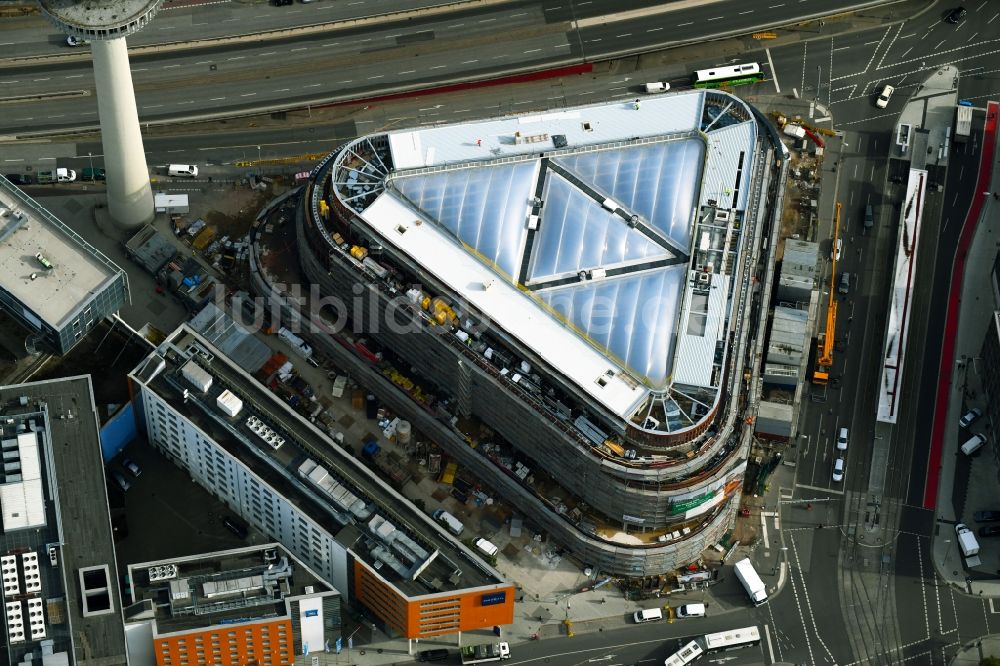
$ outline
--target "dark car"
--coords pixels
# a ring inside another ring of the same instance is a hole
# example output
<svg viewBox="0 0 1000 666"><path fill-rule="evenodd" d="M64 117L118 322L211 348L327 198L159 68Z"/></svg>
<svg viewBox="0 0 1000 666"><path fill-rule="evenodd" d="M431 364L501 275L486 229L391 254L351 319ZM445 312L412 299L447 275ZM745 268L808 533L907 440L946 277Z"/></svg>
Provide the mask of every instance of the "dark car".
<svg viewBox="0 0 1000 666"><path fill-rule="evenodd" d="M226 528L228 529L241 539L246 539L249 534L248 526L237 518L231 516L224 518L223 522Z"/></svg>
<svg viewBox="0 0 1000 666"><path fill-rule="evenodd" d="M975 522L1000 522L1000 511L991 510L975 511L974 514L974 518Z"/></svg>
<svg viewBox="0 0 1000 666"><path fill-rule="evenodd" d="M422 662L433 662L446 660L449 656L450 652L446 649L433 649L429 650L425 650L418 653L417 661Z"/></svg>
<svg viewBox="0 0 1000 666"><path fill-rule="evenodd" d="M989 537L1000 536L1000 525L992 525L990 526L986 526L979 528L978 532L979 536L984 537Z"/></svg>
<svg viewBox="0 0 1000 666"><path fill-rule="evenodd" d="M30 175L14 174L6 174L5 176L12 184L19 185L30 185L34 183L34 179Z"/></svg>
<svg viewBox="0 0 1000 666"><path fill-rule="evenodd" d="M944 19L949 23L956 24L963 20L967 14L967 10L963 7L957 7L949 12Z"/></svg>
<svg viewBox="0 0 1000 666"><path fill-rule="evenodd" d="M288 6L293 4L293 0L272 0L272 4L275 6Z"/></svg>

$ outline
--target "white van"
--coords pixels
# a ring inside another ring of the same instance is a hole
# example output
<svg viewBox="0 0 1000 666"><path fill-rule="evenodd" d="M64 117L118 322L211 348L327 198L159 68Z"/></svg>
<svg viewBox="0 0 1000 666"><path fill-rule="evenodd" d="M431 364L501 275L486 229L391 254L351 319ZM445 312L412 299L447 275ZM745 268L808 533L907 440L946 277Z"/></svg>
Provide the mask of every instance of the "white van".
<svg viewBox="0 0 1000 666"><path fill-rule="evenodd" d="M634 612L634 619L636 623L646 623L646 622L662 620L663 618L662 610L658 608L654 608L650 609L645 609Z"/></svg>
<svg viewBox="0 0 1000 666"><path fill-rule="evenodd" d="M670 89L670 84L662 82L651 82L645 84L645 93L656 93L665 92Z"/></svg>
<svg viewBox="0 0 1000 666"><path fill-rule="evenodd" d="M196 165L171 164L168 167L168 175L176 177L187 177L194 178L198 176L198 169Z"/></svg>
<svg viewBox="0 0 1000 666"><path fill-rule="evenodd" d="M971 455L985 444L987 441L984 435L980 434L975 434L961 446L961 451L967 455Z"/></svg>
<svg viewBox="0 0 1000 666"><path fill-rule="evenodd" d="M463 523L450 513L442 509L438 509L431 515L434 519L446 527L450 532L456 536L460 536L464 529Z"/></svg>
<svg viewBox="0 0 1000 666"><path fill-rule="evenodd" d="M706 608L705 604L699 603L691 603L678 607L676 613L679 618L702 617L706 616Z"/></svg>
<svg viewBox="0 0 1000 666"><path fill-rule="evenodd" d="M499 551L499 548L491 542L484 538L478 538L472 543L475 547L488 557L495 557Z"/></svg>

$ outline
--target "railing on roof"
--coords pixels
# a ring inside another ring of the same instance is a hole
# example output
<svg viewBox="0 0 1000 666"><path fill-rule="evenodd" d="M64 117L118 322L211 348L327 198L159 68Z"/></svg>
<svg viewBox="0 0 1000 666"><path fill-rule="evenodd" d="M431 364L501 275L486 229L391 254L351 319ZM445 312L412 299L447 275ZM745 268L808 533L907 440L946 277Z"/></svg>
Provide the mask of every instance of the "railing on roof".
<svg viewBox="0 0 1000 666"><path fill-rule="evenodd" d="M390 175L389 180L399 177L406 177L488 166L493 166L511 163L536 161L540 153L547 158L568 154L578 154L602 151L632 146L668 142L697 137L701 134L695 129L666 136L639 137L602 143L574 145L563 148L555 148L547 150L522 153L512 155L498 156L492 159L478 160L396 170Z"/></svg>
<svg viewBox="0 0 1000 666"><path fill-rule="evenodd" d="M0 186L7 193L18 199L23 207L31 210L36 213L46 222L54 227L91 256L96 261L105 267L112 273L121 276L125 293L126 302L131 303L129 283L127 273L82 237L33 199L24 194L20 189L9 184L7 180L0 176Z"/></svg>

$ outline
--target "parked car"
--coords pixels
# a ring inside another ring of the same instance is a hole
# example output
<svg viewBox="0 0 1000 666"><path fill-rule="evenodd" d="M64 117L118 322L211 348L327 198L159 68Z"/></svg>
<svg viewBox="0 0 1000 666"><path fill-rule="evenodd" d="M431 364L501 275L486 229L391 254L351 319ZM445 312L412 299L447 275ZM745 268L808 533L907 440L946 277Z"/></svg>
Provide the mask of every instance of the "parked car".
<svg viewBox="0 0 1000 666"><path fill-rule="evenodd" d="M841 273L840 281L838 287L838 292L845 295L849 294L850 288L850 282L851 274L845 271Z"/></svg>
<svg viewBox="0 0 1000 666"><path fill-rule="evenodd" d="M15 185L30 185L34 183L33 177L29 175L15 174L6 174L5 176L9 182Z"/></svg>
<svg viewBox="0 0 1000 666"><path fill-rule="evenodd" d="M66 38L66 43L68 46L75 47L86 45L90 43L89 40L79 38L73 35L68 35Z"/></svg>
<svg viewBox="0 0 1000 666"><path fill-rule="evenodd" d="M123 492L127 492L131 486L129 482L124 475L117 471L112 471L112 477L116 483L121 489Z"/></svg>
<svg viewBox="0 0 1000 666"><path fill-rule="evenodd" d="M293 0L272 0L272 4L275 6L289 6L293 4Z"/></svg>
<svg viewBox="0 0 1000 666"><path fill-rule="evenodd" d="M977 522L1000 522L1000 511L992 510L983 510L974 512L974 520Z"/></svg>
<svg viewBox="0 0 1000 666"><path fill-rule="evenodd" d="M133 476L137 478L141 476L142 471L139 465L133 461L126 457L122 459L122 466L128 470Z"/></svg>
<svg viewBox="0 0 1000 666"><path fill-rule="evenodd" d="M706 608L704 604L700 603L694 603L690 604L686 604L678 607L676 613L679 618L702 617L706 616Z"/></svg>
<svg viewBox="0 0 1000 666"><path fill-rule="evenodd" d="M848 436L849 432L847 427L843 427L839 429L839 432L836 445L837 450L842 451L846 451L848 447Z"/></svg>
<svg viewBox="0 0 1000 666"><path fill-rule="evenodd" d="M982 410L979 408L973 408L962 417L959 422L960 428L967 428L973 424L978 418L982 416Z"/></svg>
<svg viewBox="0 0 1000 666"><path fill-rule="evenodd" d="M832 477L834 482L842 482L844 478L845 470L845 462L844 458L837 458L834 464Z"/></svg>
<svg viewBox="0 0 1000 666"><path fill-rule="evenodd" d="M876 100L876 106L883 109L886 108L894 91L894 87L890 85L886 84Z"/></svg>
<svg viewBox="0 0 1000 666"><path fill-rule="evenodd" d="M953 9L945 16L945 21L952 24L956 24L963 20L967 14L967 10L963 7L960 6Z"/></svg>
<svg viewBox="0 0 1000 666"><path fill-rule="evenodd" d="M82 169L81 177L83 180L100 181L104 181L106 178L106 173L104 168L88 168L90 167Z"/></svg>
<svg viewBox="0 0 1000 666"><path fill-rule="evenodd" d="M984 526L979 528L978 532L979 536L984 537L989 537L1000 536L1000 525L991 525L989 526Z"/></svg>

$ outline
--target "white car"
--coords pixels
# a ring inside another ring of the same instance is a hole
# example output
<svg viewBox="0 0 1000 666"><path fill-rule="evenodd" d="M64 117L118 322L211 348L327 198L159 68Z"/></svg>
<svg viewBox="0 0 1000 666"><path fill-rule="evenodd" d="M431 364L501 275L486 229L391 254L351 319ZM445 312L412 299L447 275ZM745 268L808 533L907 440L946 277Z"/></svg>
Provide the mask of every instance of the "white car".
<svg viewBox="0 0 1000 666"><path fill-rule="evenodd" d="M679 618L702 617L706 616L706 609L705 604L699 603L691 603L693 604L688 604L678 607L676 613Z"/></svg>
<svg viewBox="0 0 1000 666"><path fill-rule="evenodd" d="M960 428L967 428L979 418L982 414L982 410L978 408L973 408L962 417L959 422Z"/></svg>
<svg viewBox="0 0 1000 666"><path fill-rule="evenodd" d="M834 464L832 477L834 482L842 482L844 477L845 471L845 462L844 458L837 458Z"/></svg>
<svg viewBox="0 0 1000 666"><path fill-rule="evenodd" d="M886 108L894 91L894 87L886 83L876 101L876 106L879 108Z"/></svg>
<svg viewBox="0 0 1000 666"><path fill-rule="evenodd" d="M843 242L841 238L838 238L833 249L834 258L838 261L841 259L841 255Z"/></svg>
<svg viewBox="0 0 1000 666"><path fill-rule="evenodd" d="M839 433L836 445L837 450L846 451L848 447L848 428L843 427L839 429Z"/></svg>
<svg viewBox="0 0 1000 666"><path fill-rule="evenodd" d="M82 46L90 43L89 40L79 38L73 35L68 35L66 38L66 45L73 47Z"/></svg>

